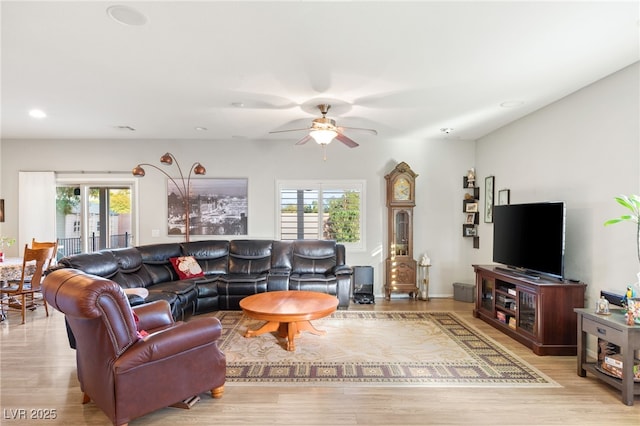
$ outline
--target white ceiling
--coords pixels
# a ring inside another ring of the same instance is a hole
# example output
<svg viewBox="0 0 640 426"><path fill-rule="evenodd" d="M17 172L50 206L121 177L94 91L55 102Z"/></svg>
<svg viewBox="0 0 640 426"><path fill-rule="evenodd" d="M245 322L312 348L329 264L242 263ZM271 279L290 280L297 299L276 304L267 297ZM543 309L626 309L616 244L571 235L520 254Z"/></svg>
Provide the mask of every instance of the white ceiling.
<svg viewBox="0 0 640 426"><path fill-rule="evenodd" d="M334 105L329 114L341 126L377 128L381 140L440 138L444 127L454 128L448 138L475 139L639 60L640 5L639 1L553 2L414 1L410 2L315 1L83 2L2 1L1 138L104 138L229 140L235 138L293 141L303 137L304 131L269 135L270 131L306 127L319 115L314 106L324 101ZM112 4L129 5L146 16L147 24L129 27L110 19L105 10ZM44 109L49 117L35 120L27 115L31 108ZM502 102L522 102L517 107L502 107ZM359 131L345 132L358 141ZM135 131L117 128L130 125Z"/></svg>

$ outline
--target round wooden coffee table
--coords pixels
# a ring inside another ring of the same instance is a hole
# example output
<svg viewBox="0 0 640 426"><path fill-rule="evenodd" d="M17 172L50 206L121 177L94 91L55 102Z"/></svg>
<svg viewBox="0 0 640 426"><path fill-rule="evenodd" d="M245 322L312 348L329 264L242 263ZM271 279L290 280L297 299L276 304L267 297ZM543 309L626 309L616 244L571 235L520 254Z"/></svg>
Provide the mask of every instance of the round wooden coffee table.
<svg viewBox="0 0 640 426"><path fill-rule="evenodd" d="M256 330L247 330L244 337L252 337L277 330L280 337L287 337L287 351L295 351L294 339L299 336L301 331L306 331L318 335L324 335L327 331L317 330L309 321L328 316L337 309L338 301L337 297L323 293L307 291L272 291L248 296L240 301L240 307L247 316L254 319L268 321L263 326Z"/></svg>

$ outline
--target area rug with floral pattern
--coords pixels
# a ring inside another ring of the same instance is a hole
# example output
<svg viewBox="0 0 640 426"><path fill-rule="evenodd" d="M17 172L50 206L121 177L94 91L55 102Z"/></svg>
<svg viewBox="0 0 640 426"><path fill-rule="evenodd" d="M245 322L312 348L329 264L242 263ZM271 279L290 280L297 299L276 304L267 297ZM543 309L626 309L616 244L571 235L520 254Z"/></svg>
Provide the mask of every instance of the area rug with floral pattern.
<svg viewBox="0 0 640 426"><path fill-rule="evenodd" d="M317 335L304 332L295 341L295 351L285 351L286 339L279 337L276 332L249 338L243 337L247 329L258 329L264 322L248 318L239 311L220 311L213 313L223 324L223 334L220 340L220 347L227 356L227 384L303 384L321 386L331 385L402 386L433 387L560 387L557 383L451 312L357 311L337 311L328 317L313 321L315 328L326 331L326 335Z"/></svg>

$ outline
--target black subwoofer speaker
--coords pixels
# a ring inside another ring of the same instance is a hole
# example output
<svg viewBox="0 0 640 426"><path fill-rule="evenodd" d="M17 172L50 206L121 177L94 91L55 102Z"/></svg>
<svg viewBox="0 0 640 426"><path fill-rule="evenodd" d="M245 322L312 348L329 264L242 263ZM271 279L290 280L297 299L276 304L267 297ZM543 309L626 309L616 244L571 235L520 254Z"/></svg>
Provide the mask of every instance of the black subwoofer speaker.
<svg viewBox="0 0 640 426"><path fill-rule="evenodd" d="M373 277L374 273L373 267L369 266L353 266L352 285L352 290L354 302L359 303L374 303Z"/></svg>

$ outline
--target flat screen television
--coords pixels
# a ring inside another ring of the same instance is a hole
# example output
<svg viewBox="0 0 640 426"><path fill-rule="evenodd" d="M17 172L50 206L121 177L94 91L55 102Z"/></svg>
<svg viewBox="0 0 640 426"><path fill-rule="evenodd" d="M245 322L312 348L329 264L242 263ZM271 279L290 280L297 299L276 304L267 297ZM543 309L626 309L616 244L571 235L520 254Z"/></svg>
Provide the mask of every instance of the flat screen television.
<svg viewBox="0 0 640 426"><path fill-rule="evenodd" d="M536 277L542 274L562 279L564 272L565 232L565 202L541 202L537 203L502 205L494 206L493 223L493 261L504 265L519 272Z"/></svg>

